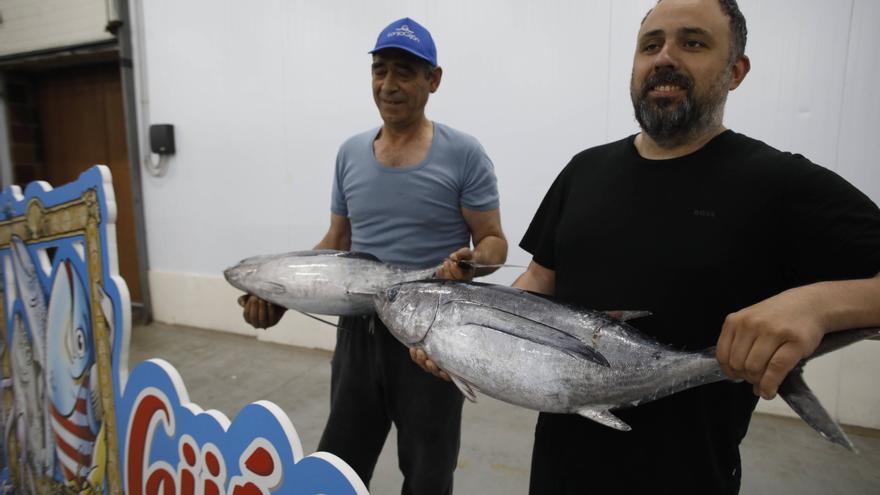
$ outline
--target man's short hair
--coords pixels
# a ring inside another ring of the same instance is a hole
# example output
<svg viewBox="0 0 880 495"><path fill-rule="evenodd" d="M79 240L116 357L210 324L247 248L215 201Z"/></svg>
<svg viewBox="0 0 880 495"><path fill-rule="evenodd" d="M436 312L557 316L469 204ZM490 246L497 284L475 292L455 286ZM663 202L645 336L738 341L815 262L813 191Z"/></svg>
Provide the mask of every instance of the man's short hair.
<svg viewBox="0 0 880 495"><path fill-rule="evenodd" d="M746 21L738 5L736 0L719 0L720 7L724 13L728 16L731 39L730 45L731 55L731 61L737 60L744 55L747 38L747 30Z"/></svg>
<svg viewBox="0 0 880 495"><path fill-rule="evenodd" d="M433 65L428 61L420 57L414 55L403 50L400 50L396 48L388 48L385 50L397 50L410 60L418 72L421 72L426 79L431 79L437 66ZM379 50L372 52L374 57Z"/></svg>
<svg viewBox="0 0 880 495"><path fill-rule="evenodd" d="M436 66L432 65L429 61L414 57L413 61L417 68L427 79L431 79Z"/></svg>

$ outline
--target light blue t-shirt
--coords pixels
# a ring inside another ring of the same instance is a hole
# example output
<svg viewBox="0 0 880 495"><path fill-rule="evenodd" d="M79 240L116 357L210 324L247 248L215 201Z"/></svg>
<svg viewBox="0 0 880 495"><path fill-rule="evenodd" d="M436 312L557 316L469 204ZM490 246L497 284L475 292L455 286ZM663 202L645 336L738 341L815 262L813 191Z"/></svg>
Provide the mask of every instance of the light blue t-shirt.
<svg viewBox="0 0 880 495"><path fill-rule="evenodd" d="M373 142L378 134L378 128L354 136L341 145L337 158L332 195L331 212L348 217L352 228L352 250L373 254L385 262L416 267L436 266L453 251L470 244L470 232L461 213L461 207L478 211L487 211L499 208L499 198L493 164L480 144L474 137L435 122L431 147L425 159L415 166L391 167L380 164L373 154Z"/></svg>

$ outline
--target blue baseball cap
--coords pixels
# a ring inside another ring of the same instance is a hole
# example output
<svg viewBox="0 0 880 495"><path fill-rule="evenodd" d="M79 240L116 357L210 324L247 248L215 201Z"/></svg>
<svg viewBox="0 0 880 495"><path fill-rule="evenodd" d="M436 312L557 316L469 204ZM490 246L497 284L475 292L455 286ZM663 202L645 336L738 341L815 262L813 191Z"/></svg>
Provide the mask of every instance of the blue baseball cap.
<svg viewBox="0 0 880 495"><path fill-rule="evenodd" d="M368 53L373 54L382 49L391 48L401 49L427 61L433 66L437 67L437 50L431 35L427 29L415 21L407 17L395 21L388 25L379 35L375 47Z"/></svg>

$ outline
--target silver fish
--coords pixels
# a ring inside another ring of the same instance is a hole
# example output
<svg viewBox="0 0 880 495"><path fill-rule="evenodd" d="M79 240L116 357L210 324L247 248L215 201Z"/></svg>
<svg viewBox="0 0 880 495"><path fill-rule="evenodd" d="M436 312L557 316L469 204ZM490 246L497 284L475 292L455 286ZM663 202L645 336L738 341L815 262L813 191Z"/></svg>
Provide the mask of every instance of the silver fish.
<svg viewBox="0 0 880 495"><path fill-rule="evenodd" d="M225 278L234 287L281 306L306 313L341 316L354 316L374 313L372 296L394 284L430 278L438 267L415 269L383 263L373 256L365 253L329 250L317 250L251 257L224 271Z"/></svg>
<svg viewBox="0 0 880 495"><path fill-rule="evenodd" d="M451 378L466 397L474 401L478 390L499 400L539 411L578 414L611 428L626 431L631 428L610 411L634 406L694 387L727 379L715 358L714 347L701 352L679 351L648 338L626 323L601 312L578 309L529 292L502 286L475 283L429 281L395 285L375 296L376 312L395 337L409 347L422 348ZM784 381L778 392L802 418L828 439L853 451L853 446L843 432L821 405L803 381L801 364ZM880 328L829 333L813 357L880 333Z"/></svg>

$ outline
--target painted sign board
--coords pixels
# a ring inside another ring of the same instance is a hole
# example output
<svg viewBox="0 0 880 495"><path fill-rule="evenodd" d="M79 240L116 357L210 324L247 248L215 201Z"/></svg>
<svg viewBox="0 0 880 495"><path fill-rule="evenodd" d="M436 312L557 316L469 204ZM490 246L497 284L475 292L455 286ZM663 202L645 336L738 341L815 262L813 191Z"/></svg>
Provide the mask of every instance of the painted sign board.
<svg viewBox="0 0 880 495"><path fill-rule="evenodd" d="M99 165L84 172L77 181L53 189L43 181L30 184L23 192L15 185L0 193L0 351L0 470L0 493L126 493L136 495L232 494L364 494L368 491L351 468L334 455L320 452L306 456L292 423L282 410L268 401L251 402L232 422L219 411L206 411L189 401L185 386L175 368L158 358L138 364L129 375L128 354L131 326L130 300L126 284L118 275L115 239L115 202L109 169Z"/></svg>

